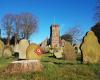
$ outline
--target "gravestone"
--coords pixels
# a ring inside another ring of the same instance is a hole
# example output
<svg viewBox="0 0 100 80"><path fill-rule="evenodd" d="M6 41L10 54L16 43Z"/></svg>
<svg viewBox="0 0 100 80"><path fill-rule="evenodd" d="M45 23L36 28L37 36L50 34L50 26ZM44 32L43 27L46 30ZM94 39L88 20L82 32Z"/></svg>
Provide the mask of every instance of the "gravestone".
<svg viewBox="0 0 100 80"><path fill-rule="evenodd" d="M100 59L100 44L98 42L97 38L94 33L95 32L89 31L91 32L88 32L84 38L81 48L83 56L83 62L86 63L98 63Z"/></svg>
<svg viewBox="0 0 100 80"><path fill-rule="evenodd" d="M10 63L4 71L6 73L12 74L16 73L20 73L31 72L41 72L43 70L43 66L39 60L22 60L20 61L14 61Z"/></svg>
<svg viewBox="0 0 100 80"><path fill-rule="evenodd" d="M63 49L63 51L64 59L70 61L76 61L76 55L74 47L67 41L66 42L66 43Z"/></svg>
<svg viewBox="0 0 100 80"><path fill-rule="evenodd" d="M19 44L16 44L14 47L14 53L19 53Z"/></svg>
<svg viewBox="0 0 100 80"><path fill-rule="evenodd" d="M0 57L2 57L3 52L4 48L4 44L0 39Z"/></svg>
<svg viewBox="0 0 100 80"><path fill-rule="evenodd" d="M57 51L59 52L54 52L55 57L58 58L62 58L63 57L61 52Z"/></svg>
<svg viewBox="0 0 100 80"><path fill-rule="evenodd" d="M6 45L3 52L3 57L9 58L10 56L11 58L13 51L12 53L12 48L11 47Z"/></svg>
<svg viewBox="0 0 100 80"><path fill-rule="evenodd" d="M45 49L43 49L45 53L48 53L50 49L49 46L46 46Z"/></svg>
<svg viewBox="0 0 100 80"><path fill-rule="evenodd" d="M18 45L19 49L19 59L26 59L26 52L27 48L29 45L29 44L28 40L24 39L19 42L19 47Z"/></svg>
<svg viewBox="0 0 100 80"><path fill-rule="evenodd" d="M47 46L48 38L44 40L41 44L42 49L43 49L44 51Z"/></svg>
<svg viewBox="0 0 100 80"><path fill-rule="evenodd" d="M57 58L62 58L63 57L62 53L63 55L63 50L61 46L60 49L59 47L57 51L54 51L54 56Z"/></svg>
<svg viewBox="0 0 100 80"><path fill-rule="evenodd" d="M36 44L33 43L29 45L27 49L26 54L27 59L31 59L29 60L34 59L41 59L41 55L43 54L43 51L41 47Z"/></svg>
<svg viewBox="0 0 100 80"><path fill-rule="evenodd" d="M16 46L13 47L13 52L14 50L13 56L18 59L19 57L19 44L18 43L14 45Z"/></svg>

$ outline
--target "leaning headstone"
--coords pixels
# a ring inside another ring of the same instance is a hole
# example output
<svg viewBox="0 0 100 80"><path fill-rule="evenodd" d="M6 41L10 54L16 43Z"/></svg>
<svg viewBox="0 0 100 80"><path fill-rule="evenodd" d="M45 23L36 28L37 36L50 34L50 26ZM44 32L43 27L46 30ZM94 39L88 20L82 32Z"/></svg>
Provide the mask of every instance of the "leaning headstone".
<svg viewBox="0 0 100 80"><path fill-rule="evenodd" d="M36 44L33 43L29 45L27 49L26 54L27 59L31 60L34 59L41 59L41 55L43 54L43 51L41 47Z"/></svg>
<svg viewBox="0 0 100 80"><path fill-rule="evenodd" d="M26 52L27 48L29 45L29 44L28 40L24 39L19 42L19 47L18 45L19 49L19 59L26 59Z"/></svg>
<svg viewBox="0 0 100 80"><path fill-rule="evenodd" d="M0 39L0 57L2 57L3 52L4 48L4 44Z"/></svg>
<svg viewBox="0 0 100 80"><path fill-rule="evenodd" d="M50 46L46 46L44 49L44 50L45 53L49 53L50 48L48 47Z"/></svg>
<svg viewBox="0 0 100 80"><path fill-rule="evenodd" d="M81 48L83 56L83 62L86 63L95 63L99 62L100 58L100 44L98 42L97 38L93 32L91 31L89 32L88 32L86 36L84 38Z"/></svg>
<svg viewBox="0 0 100 80"><path fill-rule="evenodd" d="M3 57L7 58L11 57L13 52L12 53L12 48L9 46L5 46L3 53Z"/></svg>
<svg viewBox="0 0 100 80"><path fill-rule="evenodd" d="M44 40L41 44L42 49L46 50L45 49L45 48L47 45L48 38Z"/></svg>

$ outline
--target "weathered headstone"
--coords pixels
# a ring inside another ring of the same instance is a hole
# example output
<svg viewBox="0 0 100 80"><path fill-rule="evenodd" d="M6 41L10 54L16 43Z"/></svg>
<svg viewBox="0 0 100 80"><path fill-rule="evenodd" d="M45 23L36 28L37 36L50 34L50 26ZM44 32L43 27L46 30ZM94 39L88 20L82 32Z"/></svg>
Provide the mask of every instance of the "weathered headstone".
<svg viewBox="0 0 100 80"><path fill-rule="evenodd" d="M3 72L12 74L15 73L19 73L32 72L41 72L43 70L43 66L39 60L23 60L19 61L15 61L9 64L5 70L5 71Z"/></svg>
<svg viewBox="0 0 100 80"><path fill-rule="evenodd" d="M74 47L68 42L66 40L66 43L63 49L63 51L64 59L70 61L75 61L76 59L76 55Z"/></svg>
<svg viewBox="0 0 100 80"><path fill-rule="evenodd" d="M11 57L13 52L12 53L12 48L9 46L5 46L3 53L3 57L4 57L8 58Z"/></svg>
<svg viewBox="0 0 100 80"><path fill-rule="evenodd" d="M43 51L40 46L37 45L33 43L29 45L27 49L26 54L27 59L40 59L41 58L41 54L43 54Z"/></svg>
<svg viewBox="0 0 100 80"><path fill-rule="evenodd" d="M62 53L63 55L63 51L62 47L59 47L59 49L58 47L56 51L54 51L54 56L57 58L62 58L63 57Z"/></svg>
<svg viewBox="0 0 100 80"><path fill-rule="evenodd" d="M43 49L45 53L48 53L50 49L49 46L47 46Z"/></svg>
<svg viewBox="0 0 100 80"><path fill-rule="evenodd" d="M100 59L100 44L98 42L97 38L93 32L91 31L87 33L87 34L84 38L81 48L83 56L83 62L86 63L97 63Z"/></svg>
<svg viewBox="0 0 100 80"><path fill-rule="evenodd" d="M59 52L54 52L55 57L58 58L62 58L63 57L61 52L57 51Z"/></svg>
<svg viewBox="0 0 100 80"><path fill-rule="evenodd" d="M3 52L4 48L4 44L0 39L0 57L2 57Z"/></svg>
<svg viewBox="0 0 100 80"><path fill-rule="evenodd" d="M47 47L48 38L44 40L41 44L42 49L46 50L45 49L46 45Z"/></svg>
<svg viewBox="0 0 100 80"><path fill-rule="evenodd" d="M19 49L19 59L26 59L26 52L27 48L29 45L29 44L28 40L24 39L19 42L19 47L18 45Z"/></svg>
<svg viewBox="0 0 100 80"><path fill-rule="evenodd" d="M14 47L14 51L15 53L19 53L19 44L16 44Z"/></svg>

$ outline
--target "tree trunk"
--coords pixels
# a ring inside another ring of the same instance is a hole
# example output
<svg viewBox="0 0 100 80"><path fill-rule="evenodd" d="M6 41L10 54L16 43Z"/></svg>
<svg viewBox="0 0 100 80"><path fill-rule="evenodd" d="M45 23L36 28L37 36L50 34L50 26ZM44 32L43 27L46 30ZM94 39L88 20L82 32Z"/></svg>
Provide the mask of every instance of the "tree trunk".
<svg viewBox="0 0 100 80"><path fill-rule="evenodd" d="M10 37L8 37L7 40L7 46L10 46Z"/></svg>

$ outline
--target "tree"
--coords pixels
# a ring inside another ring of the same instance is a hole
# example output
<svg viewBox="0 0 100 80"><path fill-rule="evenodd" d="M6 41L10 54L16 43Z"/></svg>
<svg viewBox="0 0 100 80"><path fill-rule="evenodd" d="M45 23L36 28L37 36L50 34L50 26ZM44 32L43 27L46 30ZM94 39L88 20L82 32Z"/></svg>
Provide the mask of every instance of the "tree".
<svg viewBox="0 0 100 80"><path fill-rule="evenodd" d="M69 32L67 32L63 35L60 37L63 39L70 42L72 44L74 44L78 42L79 40L80 42L80 37L81 33L80 28L79 26L76 26L71 28L67 31Z"/></svg>
<svg viewBox="0 0 100 80"><path fill-rule="evenodd" d="M11 44L10 43L10 38L12 34L13 30L13 24L14 18L12 14L6 14L3 18L2 22L3 26L6 31L7 37L7 45Z"/></svg>
<svg viewBox="0 0 100 80"><path fill-rule="evenodd" d="M11 14L7 14L3 17L2 22L3 27L2 25L2 27L6 30L7 38L7 43L9 46L10 42L10 38L13 37L14 39L15 45L17 42L18 41L23 38L29 39L29 38L33 32L34 33L37 29L37 24L38 22L36 16L34 16L30 13L23 13L21 14L15 15Z"/></svg>
<svg viewBox="0 0 100 80"><path fill-rule="evenodd" d="M98 39L99 44L100 42L100 22L98 23L91 28L92 31L94 32Z"/></svg>
<svg viewBox="0 0 100 80"><path fill-rule="evenodd" d="M91 29L95 34L98 39L99 44L100 42L100 0L96 0L95 13L94 18L96 23Z"/></svg>
<svg viewBox="0 0 100 80"><path fill-rule="evenodd" d="M24 38L29 39L30 35L36 31L37 29L37 18L30 13L23 13L20 15L21 19L21 21L20 19L21 23L20 26L21 24L20 30L21 28L21 33L23 37Z"/></svg>
<svg viewBox="0 0 100 80"><path fill-rule="evenodd" d="M96 23L100 22L100 0L96 0L95 12L94 19Z"/></svg>
<svg viewBox="0 0 100 80"><path fill-rule="evenodd" d="M60 37L62 38L60 39L64 39L64 40L69 42L72 43L73 41L72 35L68 33L66 33Z"/></svg>
<svg viewBox="0 0 100 80"><path fill-rule="evenodd" d="M18 36L20 33L20 29L21 25L19 24L21 23L20 20L20 18L21 20L20 15L16 15L14 16L15 28L15 32Z"/></svg>
<svg viewBox="0 0 100 80"><path fill-rule="evenodd" d="M20 39L22 34L21 33L21 19L20 15L14 15L14 33L12 37L14 40L14 44L16 45Z"/></svg>

